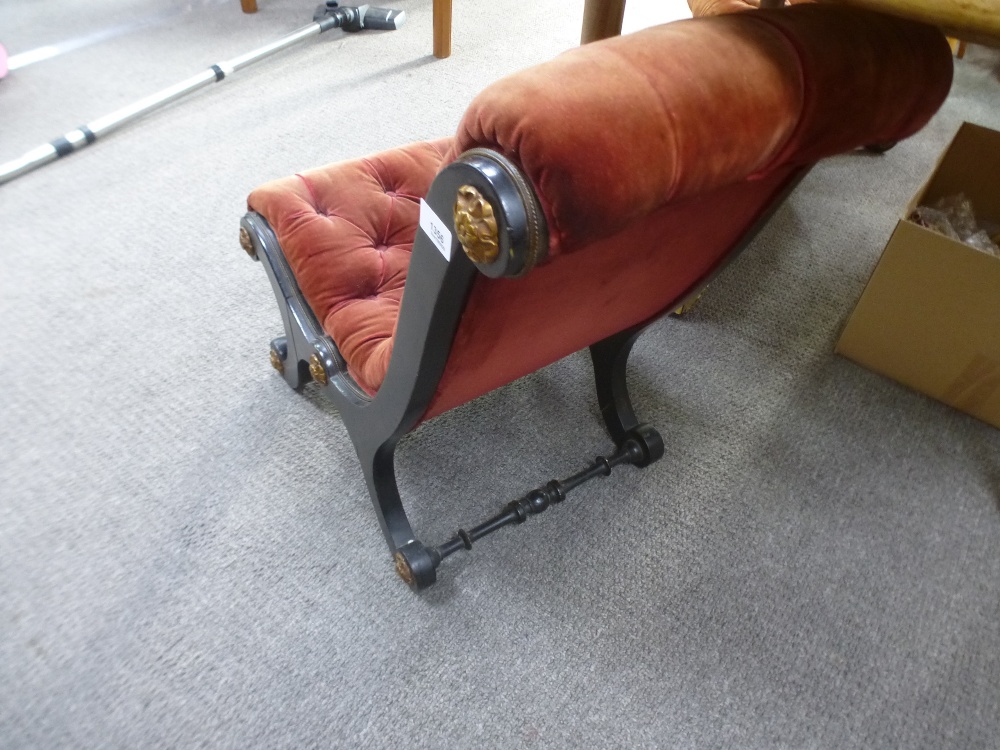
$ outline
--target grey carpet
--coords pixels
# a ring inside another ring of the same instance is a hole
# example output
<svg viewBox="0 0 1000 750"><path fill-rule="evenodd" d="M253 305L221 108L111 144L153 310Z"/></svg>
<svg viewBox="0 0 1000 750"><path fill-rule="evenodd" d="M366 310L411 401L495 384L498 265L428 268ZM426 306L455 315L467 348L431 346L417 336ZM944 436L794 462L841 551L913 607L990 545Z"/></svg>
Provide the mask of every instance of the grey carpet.
<svg viewBox="0 0 1000 750"><path fill-rule="evenodd" d="M835 356L832 347L901 211L963 119L1000 129L1000 56L980 47L958 64L954 93L926 130L881 157L851 153L816 167L744 255L719 278L690 318L657 323L632 354L630 382L639 411L666 436L666 459L577 491L568 503L446 562L437 587L415 596L394 575L349 443L335 412L312 391L296 395L268 368L266 347L280 323L263 271L237 247L237 223L252 186L293 171L451 132L469 99L489 81L576 44L581 12L556 2L457 1L453 58L430 58L431 0L398 0L411 22L399 32L313 39L148 118L71 157L0 188L0 494L0 748L322 747L649 748L659 747L996 748L1000 732L1000 432ZM261 0L257 16L241 15L237 3L43 1L0 5L0 39L13 54L174 8L172 20L22 68L0 83L0 160L308 23L313 6L297 0ZM594 408L588 360L579 354L426 424L400 445L399 481L418 532L433 543L549 478L568 475L609 446Z"/></svg>

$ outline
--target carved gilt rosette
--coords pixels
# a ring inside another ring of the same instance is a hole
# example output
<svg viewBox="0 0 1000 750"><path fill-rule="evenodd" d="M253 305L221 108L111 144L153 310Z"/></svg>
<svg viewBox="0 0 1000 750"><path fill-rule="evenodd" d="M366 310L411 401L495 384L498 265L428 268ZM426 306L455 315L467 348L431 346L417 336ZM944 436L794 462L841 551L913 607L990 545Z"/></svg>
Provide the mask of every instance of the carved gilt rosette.
<svg viewBox="0 0 1000 750"><path fill-rule="evenodd" d="M459 241L468 257L475 263L484 264L492 263L499 256L498 227L492 206L477 189L469 185L459 187L454 208L454 224Z"/></svg>

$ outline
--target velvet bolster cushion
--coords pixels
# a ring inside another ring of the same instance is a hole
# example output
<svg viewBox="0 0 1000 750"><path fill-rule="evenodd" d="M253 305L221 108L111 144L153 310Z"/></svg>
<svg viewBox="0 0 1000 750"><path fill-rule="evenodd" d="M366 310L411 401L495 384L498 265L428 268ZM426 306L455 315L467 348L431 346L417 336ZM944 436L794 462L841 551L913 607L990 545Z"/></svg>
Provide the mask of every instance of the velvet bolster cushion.
<svg viewBox="0 0 1000 750"><path fill-rule="evenodd" d="M797 130L779 158L783 161L809 162L862 145L900 140L920 130L939 108L950 91L953 73L952 51L945 37L937 28L884 15L846 7L822 7L810 4L783 11L761 12L768 22L783 30L796 49L806 82L803 110ZM832 33L830 17L837 19L838 33Z"/></svg>
<svg viewBox="0 0 1000 750"><path fill-rule="evenodd" d="M790 164L802 164L874 141L900 139L918 130L940 106L951 85L952 61L946 40L937 29L851 8L803 4L785 9L690 19L573 49L552 61L514 74L492 85L475 98L460 123L449 159L476 145L496 149L520 164L533 182L550 225L550 256L572 251L613 233L664 204Z"/></svg>

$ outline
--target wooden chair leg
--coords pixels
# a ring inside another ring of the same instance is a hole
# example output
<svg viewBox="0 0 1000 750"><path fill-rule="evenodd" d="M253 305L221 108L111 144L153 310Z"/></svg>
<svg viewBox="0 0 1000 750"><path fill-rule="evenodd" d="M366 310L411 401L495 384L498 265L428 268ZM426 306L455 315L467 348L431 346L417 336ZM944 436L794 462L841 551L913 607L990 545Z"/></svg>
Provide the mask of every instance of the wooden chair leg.
<svg viewBox="0 0 1000 750"><path fill-rule="evenodd" d="M436 58L448 58L451 53L452 21L452 0L434 0L433 7L433 53Z"/></svg>
<svg viewBox="0 0 1000 750"><path fill-rule="evenodd" d="M625 5L625 0L585 0L581 37L581 44L619 35L621 31Z"/></svg>
<svg viewBox="0 0 1000 750"><path fill-rule="evenodd" d="M241 5L243 12L248 13L255 13L258 9L256 0L241 0Z"/></svg>

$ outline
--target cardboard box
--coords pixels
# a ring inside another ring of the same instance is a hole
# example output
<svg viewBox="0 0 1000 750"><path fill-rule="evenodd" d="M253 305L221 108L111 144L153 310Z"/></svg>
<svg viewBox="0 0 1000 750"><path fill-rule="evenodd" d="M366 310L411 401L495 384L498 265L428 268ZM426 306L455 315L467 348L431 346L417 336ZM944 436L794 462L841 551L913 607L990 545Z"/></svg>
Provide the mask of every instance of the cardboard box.
<svg viewBox="0 0 1000 750"><path fill-rule="evenodd" d="M900 220L837 344L836 352L862 365L1000 428L1000 259L904 219ZM965 122L959 130L927 182L908 207L907 217L917 205L931 205L942 197L962 192L971 199L978 219L1000 224L1000 133Z"/></svg>

